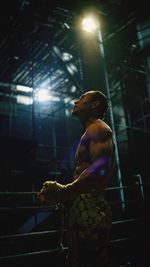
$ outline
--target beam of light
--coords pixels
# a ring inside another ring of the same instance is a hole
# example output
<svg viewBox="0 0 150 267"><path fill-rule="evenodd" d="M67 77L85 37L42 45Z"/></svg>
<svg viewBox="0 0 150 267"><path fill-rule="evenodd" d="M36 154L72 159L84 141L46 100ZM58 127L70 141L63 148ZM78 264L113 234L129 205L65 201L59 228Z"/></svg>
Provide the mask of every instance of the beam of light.
<svg viewBox="0 0 150 267"><path fill-rule="evenodd" d="M40 88L39 90L38 88L34 95L34 99L39 102L55 101L57 102L60 101L60 98L56 96L53 96L51 95L49 90L48 89Z"/></svg>
<svg viewBox="0 0 150 267"><path fill-rule="evenodd" d="M19 91L25 92L28 93L33 91L33 88L25 86L20 85L16 85L16 89Z"/></svg>
<svg viewBox="0 0 150 267"><path fill-rule="evenodd" d="M30 105L33 104L33 98L31 97L19 95L17 95L16 98L18 104Z"/></svg>
<svg viewBox="0 0 150 267"><path fill-rule="evenodd" d="M36 91L34 98L35 96L35 100L42 102L49 101L51 99L51 95L49 93L48 89L39 89L38 91L37 89L37 93Z"/></svg>
<svg viewBox="0 0 150 267"><path fill-rule="evenodd" d="M37 222L36 220L37 225L39 224L47 218L52 212L53 211L45 211L43 212L39 212L37 213L29 219L22 225L21 226L18 230L18 232L19 234L24 233L28 233L34 229L35 227L35 215L36 217Z"/></svg>

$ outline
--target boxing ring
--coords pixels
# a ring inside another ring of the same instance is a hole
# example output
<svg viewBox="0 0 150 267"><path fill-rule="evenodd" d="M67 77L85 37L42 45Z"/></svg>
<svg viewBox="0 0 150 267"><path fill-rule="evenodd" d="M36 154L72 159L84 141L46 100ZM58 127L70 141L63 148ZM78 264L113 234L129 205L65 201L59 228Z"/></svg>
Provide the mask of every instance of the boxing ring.
<svg viewBox="0 0 150 267"><path fill-rule="evenodd" d="M62 203L54 206L39 206L35 200L33 205L24 206L26 205L19 206L12 202L10 206L2 205L4 203L8 203L8 198L15 198L20 204L20 197L26 198L28 197L35 198L37 192L0 192L0 197L3 201L0 207L1 218L5 219L6 213L10 218L9 224L13 224L13 216L14 214L16 219L17 214L31 213L33 215L35 226L33 231L26 233L7 234L6 232L0 236L0 266L8 266L8 264L18 264L34 262L36 264L48 260L52 262L55 261L54 266L57 266L61 261L61 266L67 266L67 256L69 248L67 242L67 237L66 239L67 231L65 225L65 207ZM130 192L133 198L125 198L125 211L122 211L121 202L115 200L111 196L110 204L112 208L113 216L111 235L111 244L115 259L116 265L115 267L122 266L137 266L135 265L120 265L131 260L135 261L136 255L139 262L139 257L138 253L141 253L140 260L142 261L145 256L142 251L142 247L144 252L147 245L149 244L149 238L147 230L150 219L148 212L149 204L149 200L148 196L149 192L149 184L143 184L140 176L138 174L132 185L121 186L125 194ZM57 229L43 230L35 230L40 222L38 218L39 214L49 213L52 217L57 215L57 220L58 222ZM115 191L120 190L120 187L110 187L106 189L106 194L111 195ZM132 249L135 244L139 244L136 252L137 254ZM130 250L126 253L125 249ZM45 244L42 247L41 244ZM118 248L119 250L119 256L118 253Z"/></svg>

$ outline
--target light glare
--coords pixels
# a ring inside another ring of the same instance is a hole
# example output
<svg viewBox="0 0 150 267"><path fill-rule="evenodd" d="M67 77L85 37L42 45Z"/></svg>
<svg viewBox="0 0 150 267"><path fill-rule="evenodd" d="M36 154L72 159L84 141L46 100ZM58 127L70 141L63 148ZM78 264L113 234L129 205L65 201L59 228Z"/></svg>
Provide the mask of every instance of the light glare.
<svg viewBox="0 0 150 267"><path fill-rule="evenodd" d="M98 26L94 18L92 17L86 17L88 18L84 18L82 21L82 29L83 29L88 32L95 32L97 30Z"/></svg>
<svg viewBox="0 0 150 267"><path fill-rule="evenodd" d="M62 53L62 59L65 61L69 61L74 57L72 55L66 52Z"/></svg>
<svg viewBox="0 0 150 267"><path fill-rule="evenodd" d="M19 91L26 92L26 93L34 91L33 90L33 88L25 86L20 85L16 85L16 89Z"/></svg>
<svg viewBox="0 0 150 267"><path fill-rule="evenodd" d="M29 105L33 104L33 99L30 97L19 95L16 96L17 102L18 104Z"/></svg>
<svg viewBox="0 0 150 267"><path fill-rule="evenodd" d="M51 96L49 95L49 91L46 89L42 89L38 90L35 94L35 99L38 101L46 101L50 100Z"/></svg>
<svg viewBox="0 0 150 267"><path fill-rule="evenodd" d="M48 89L38 89L40 90L36 91L35 96L35 100L41 102L52 101L56 101L56 102L60 101L60 98L59 97L50 95L50 93Z"/></svg>

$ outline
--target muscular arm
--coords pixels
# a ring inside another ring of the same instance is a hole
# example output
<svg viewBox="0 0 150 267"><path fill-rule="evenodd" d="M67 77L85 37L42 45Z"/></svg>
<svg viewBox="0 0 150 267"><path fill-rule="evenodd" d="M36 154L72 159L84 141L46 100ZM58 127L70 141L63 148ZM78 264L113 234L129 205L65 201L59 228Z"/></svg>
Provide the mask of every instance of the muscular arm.
<svg viewBox="0 0 150 267"><path fill-rule="evenodd" d="M108 129L97 126L93 126L89 131L89 156L91 164L82 172L72 184L73 189L79 193L81 193L86 192L94 188L94 189L103 190L106 186L112 174L114 162L114 145L112 139L112 134L110 130Z"/></svg>
<svg viewBox="0 0 150 267"><path fill-rule="evenodd" d="M113 166L113 160L114 148L112 140L112 135L109 129L98 126L91 127L88 131L87 136L88 134L88 145L89 161L90 159L89 165L86 169L79 174L73 182L66 185L62 185L56 182L48 181L44 184L43 188L40 192L38 196L40 201L44 203L49 203L53 204L59 202L63 202L68 200L77 194L88 192L93 189L96 189L100 191L104 190L110 178Z"/></svg>

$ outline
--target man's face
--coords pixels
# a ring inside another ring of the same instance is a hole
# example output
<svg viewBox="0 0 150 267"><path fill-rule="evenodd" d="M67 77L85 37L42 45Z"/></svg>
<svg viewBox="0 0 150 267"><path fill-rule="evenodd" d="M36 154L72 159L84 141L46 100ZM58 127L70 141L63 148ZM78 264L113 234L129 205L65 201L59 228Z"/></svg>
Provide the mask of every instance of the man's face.
<svg viewBox="0 0 150 267"><path fill-rule="evenodd" d="M83 116L88 115L85 113L90 113L91 109L92 97L92 93L88 92L83 94L82 94L79 99L74 102L74 107L72 113L72 115L79 117L79 116Z"/></svg>

